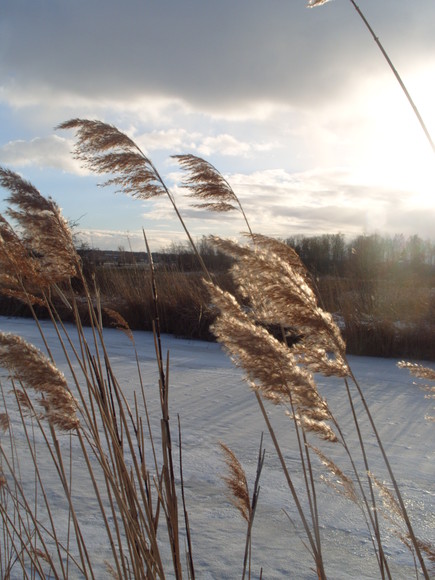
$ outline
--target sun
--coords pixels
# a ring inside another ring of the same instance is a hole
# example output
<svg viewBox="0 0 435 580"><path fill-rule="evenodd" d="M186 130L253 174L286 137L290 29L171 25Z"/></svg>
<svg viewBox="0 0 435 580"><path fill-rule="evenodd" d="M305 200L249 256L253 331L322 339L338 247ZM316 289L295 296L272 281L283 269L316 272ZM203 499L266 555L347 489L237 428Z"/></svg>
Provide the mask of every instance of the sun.
<svg viewBox="0 0 435 580"><path fill-rule="evenodd" d="M407 205L435 209L435 152L425 134L420 123L404 93L392 79L385 76L367 90L366 95L360 95L360 102L364 110L364 124L360 134L359 157L356 161L356 173L360 181L373 186L407 193ZM426 127L435 143L435 110L432 103L434 96L427 88L435 75L435 66L422 69L410 76L409 85L412 89L412 100L417 104Z"/></svg>

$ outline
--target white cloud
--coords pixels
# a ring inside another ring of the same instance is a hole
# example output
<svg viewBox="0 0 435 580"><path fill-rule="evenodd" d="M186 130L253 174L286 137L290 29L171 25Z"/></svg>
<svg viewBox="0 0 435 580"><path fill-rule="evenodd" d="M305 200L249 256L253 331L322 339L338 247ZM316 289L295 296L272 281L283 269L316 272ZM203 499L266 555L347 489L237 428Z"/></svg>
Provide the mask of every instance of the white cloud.
<svg viewBox="0 0 435 580"><path fill-rule="evenodd" d="M56 101L58 96L65 104L73 102L79 108L88 100L94 102L136 103L144 96L176 100L207 112L240 114L252 108L262 109L268 102L315 106L316 102L333 100L344 93L359 78L385 69L382 58L355 12L342 2L336 2L315 11L305 10L305 1L278 3L272 11L269 5L259 0L211 3L195 0L187 4L172 0L163 3L132 0L122 3L112 0L89 3L85 18L79 4L57 2L55 11L50 5L37 5L31 0L24 0L18 4L6 1L0 25L0 77L10 93L11 102L21 106ZM407 0L380 3L376 0L367 0L364 7L369 18L384 36L395 56L405 62L413 62L423 48L430 52L435 42L431 24L434 9L422 0L414 0L412 10Z"/></svg>
<svg viewBox="0 0 435 580"><path fill-rule="evenodd" d="M349 3L337 1L315 10L306 10L304 1L279 3L271 10L270 5L259 0L208 2L197 0L187 3L104 0L89 3L85 19L78 3L58 2L55 10L30 0L7 1L0 22L0 115L3 139L0 143L0 163L31 169L49 167L80 175L87 173L72 159L70 134L63 131L43 138L52 127L72 117L96 118L115 125L132 137L148 154L175 192L181 208L192 225L194 235L208 232L214 216L191 209L177 189L180 178L169 155L180 153L197 153L213 163L232 182L257 230L281 236L293 228L303 232L326 230L403 226L407 221L399 216L413 216L408 227L418 228L416 206L434 210L432 156L411 110L384 59ZM435 4L422 0L365 0L364 11L393 57L433 134L435 130L433 79L435 38L433 31ZM117 197L100 212L96 226L116 230L130 218ZM154 226L174 220L170 206L161 200L143 217ZM91 215L93 181L71 177L91 206L82 212ZM232 236L242 227L237 217L229 214L215 223ZM69 212L79 211L76 197L67 200ZM62 183L44 183L52 191L63 191ZM168 225L168 236L177 235Z"/></svg>
<svg viewBox="0 0 435 580"><path fill-rule="evenodd" d="M34 166L41 167L49 167L66 171L72 173L83 174L87 173L73 157L71 153L73 146L72 141L66 139L56 135L52 135L44 138L36 138L29 141L20 140L8 142L0 148L0 161L1 163L18 167Z"/></svg>
<svg viewBox="0 0 435 580"><path fill-rule="evenodd" d="M253 143L239 140L229 134L221 134L214 137L205 137L198 147L198 152L202 155L209 156L215 154L237 157L249 157L252 153L269 150L273 148L273 143Z"/></svg>
<svg viewBox="0 0 435 580"><path fill-rule="evenodd" d="M170 129L168 130L155 130L137 137L137 141L148 153L157 150L167 150L171 152L171 154L186 150L197 149L197 143L201 138L201 133L190 133L184 129Z"/></svg>

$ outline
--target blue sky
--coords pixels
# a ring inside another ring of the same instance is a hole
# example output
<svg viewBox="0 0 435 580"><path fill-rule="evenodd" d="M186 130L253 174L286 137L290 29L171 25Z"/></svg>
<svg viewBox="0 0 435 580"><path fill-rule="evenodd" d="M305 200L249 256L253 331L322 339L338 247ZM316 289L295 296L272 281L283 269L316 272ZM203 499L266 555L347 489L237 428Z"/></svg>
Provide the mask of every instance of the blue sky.
<svg viewBox="0 0 435 580"><path fill-rule="evenodd" d="M309 10L304 0L222 0L213 3L202 0L42 0L3 0L0 21L0 164L19 172L45 195L53 197L90 245L102 248L143 247L141 228L146 230L154 250L185 238L166 198L143 202L98 186L101 179L88 174L72 159L73 134L54 130L59 123L74 117L97 119L113 124L133 138L147 153L166 180L194 237L210 234L238 236L244 228L238 214L215 215L192 208L179 186L180 174L170 155L189 152L209 160L224 174L241 200L255 232L281 237L297 234L342 233L352 235L373 233L433 236L435 201L435 157L401 89L349 0L335 0ZM435 2L428 0L360 0L359 4L394 62L433 136L435 132Z"/></svg>

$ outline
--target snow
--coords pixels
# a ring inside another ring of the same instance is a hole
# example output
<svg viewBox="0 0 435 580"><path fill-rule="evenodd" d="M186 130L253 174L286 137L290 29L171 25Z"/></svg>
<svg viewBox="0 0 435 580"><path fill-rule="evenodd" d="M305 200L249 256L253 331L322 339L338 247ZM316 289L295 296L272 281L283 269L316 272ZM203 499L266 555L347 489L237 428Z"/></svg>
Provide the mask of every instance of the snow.
<svg viewBox="0 0 435 580"><path fill-rule="evenodd" d="M175 440L177 431L177 414L181 421L184 481L192 535L194 560L197 577L205 580L241 577L246 525L229 500L222 477L225 468L218 442L222 441L234 451L246 470L251 489L254 481L260 436L263 431L266 459L260 483L261 488L253 535L253 577L258 579L261 566L264 579L292 578L302 580L316 577L309 554L303 545L303 531L254 394L218 344L180 339L164 335L163 346L170 356L170 390L171 422ZM397 360L349 356L351 367L361 386L380 433L411 517L416 535L423 540L435 544L435 424L424 420L425 414L431 414L433 405L415 385L408 372L397 368ZM317 486L324 556L328 578L338 580L348 578L370 579L379 577L379 571L365 525L359 512L353 504L319 481ZM109 554L108 547L102 543L91 485L84 473L81 457L73 452L72 459L75 494L79 498L78 511L90 553L101 563ZM129 401L138 385L136 364L128 337L118 330L106 329L105 340L117 378ZM154 354L154 341L151 333L135 331L134 335L151 414L158 428L157 367ZM281 407L266 406L283 450L288 467L298 489L303 490L300 464L291 422ZM327 400L349 441L355 441L353 424L343 381L317 377L320 392ZM384 541L393 578L406 579L415 577L412 555L385 525ZM43 350L41 338L33 321L19 318L0 318L0 331L17 333ZM370 468L380 481L387 480L387 474L360 405L357 405L370 460ZM346 471L347 465L342 447L312 439L314 444ZM42 321L42 326L59 367L66 372L65 362L50 323ZM56 525L60 531L66 523L67 507L59 492L53 489L52 498L56 503ZM48 478L53 470L48 460L40 459ZM327 473L315 459L315 477ZM175 455L178 463L178 448L175 444ZM1 369L2 380L8 374Z"/></svg>

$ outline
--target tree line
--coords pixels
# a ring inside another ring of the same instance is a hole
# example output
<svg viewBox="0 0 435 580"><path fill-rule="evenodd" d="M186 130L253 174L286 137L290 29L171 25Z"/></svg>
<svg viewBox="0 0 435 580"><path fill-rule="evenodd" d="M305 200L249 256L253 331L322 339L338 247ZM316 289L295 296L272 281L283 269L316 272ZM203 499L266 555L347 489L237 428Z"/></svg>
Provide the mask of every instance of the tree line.
<svg viewBox="0 0 435 580"><path fill-rule="evenodd" d="M321 275L333 274L342 275L354 271L369 277L376 276L387 270L395 269L399 270L405 268L409 271L414 271L420 273L432 273L435 268L435 242L428 240L424 240L417 235L406 237L402 234L391 236L383 236L379 234L363 235L347 240L342 233L311 236L296 235L286 238L285 242L296 251L305 265L311 272Z"/></svg>

